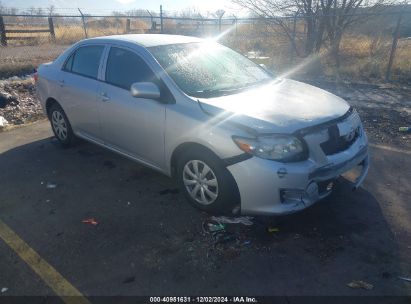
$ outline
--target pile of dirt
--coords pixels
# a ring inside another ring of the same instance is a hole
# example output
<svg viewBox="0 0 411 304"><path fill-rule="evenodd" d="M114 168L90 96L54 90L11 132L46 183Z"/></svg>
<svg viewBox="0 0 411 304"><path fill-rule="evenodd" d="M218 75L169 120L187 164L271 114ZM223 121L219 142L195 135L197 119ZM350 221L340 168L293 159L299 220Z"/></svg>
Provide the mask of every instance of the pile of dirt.
<svg viewBox="0 0 411 304"><path fill-rule="evenodd" d="M20 125L38 120L45 117L39 101L36 97L34 84L32 79L29 77L25 78L14 78L0 81L0 115L3 127L0 127L0 130L12 126Z"/></svg>

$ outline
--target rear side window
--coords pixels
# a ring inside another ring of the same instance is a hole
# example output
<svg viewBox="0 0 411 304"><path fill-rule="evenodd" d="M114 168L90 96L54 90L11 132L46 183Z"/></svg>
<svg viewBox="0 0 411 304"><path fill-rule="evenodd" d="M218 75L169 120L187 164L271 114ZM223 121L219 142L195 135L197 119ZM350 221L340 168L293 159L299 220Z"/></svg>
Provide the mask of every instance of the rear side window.
<svg viewBox="0 0 411 304"><path fill-rule="evenodd" d="M74 54L76 53L73 53L66 62L63 68L66 71L71 71L73 62Z"/></svg>
<svg viewBox="0 0 411 304"><path fill-rule="evenodd" d="M76 50L69 58L64 66L64 70L88 77L97 79L99 65L104 48L104 46L84 46Z"/></svg>
<svg viewBox="0 0 411 304"><path fill-rule="evenodd" d="M129 90L132 84L136 82L156 82L154 74L147 64L136 54L130 51L121 48L111 47L108 58L107 63L105 78L106 78L106 82L125 89Z"/></svg>

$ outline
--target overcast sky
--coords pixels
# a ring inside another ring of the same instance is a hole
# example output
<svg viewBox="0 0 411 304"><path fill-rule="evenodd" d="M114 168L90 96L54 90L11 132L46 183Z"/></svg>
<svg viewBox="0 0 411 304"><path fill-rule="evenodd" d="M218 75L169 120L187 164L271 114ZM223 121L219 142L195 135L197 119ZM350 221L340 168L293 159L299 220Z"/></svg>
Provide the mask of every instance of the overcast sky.
<svg viewBox="0 0 411 304"><path fill-rule="evenodd" d="M234 6L230 0L151 0L0 0L3 5L9 7L15 7L19 9L26 9L30 7L39 7L46 8L53 4L58 9L57 13L63 13L65 9L70 9L67 11L74 11L74 9L79 8L83 9L88 13L99 13L106 12L108 13L114 10L121 11L140 8L158 11L161 3L164 11L175 11L185 9L189 7L193 7L203 12L209 11L213 12L219 9L224 9L228 13L241 13L235 5Z"/></svg>

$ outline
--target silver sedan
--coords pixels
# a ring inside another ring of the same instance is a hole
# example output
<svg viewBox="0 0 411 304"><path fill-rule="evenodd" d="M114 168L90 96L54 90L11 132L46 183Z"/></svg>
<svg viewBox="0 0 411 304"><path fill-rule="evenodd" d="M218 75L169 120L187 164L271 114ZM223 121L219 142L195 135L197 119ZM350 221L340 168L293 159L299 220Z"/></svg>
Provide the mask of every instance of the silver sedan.
<svg viewBox="0 0 411 304"><path fill-rule="evenodd" d="M359 165L361 170L352 187L358 187L366 176L368 168L367 138L357 112L342 99L316 87L292 80L275 77L264 69L236 52L211 40L171 35L122 35L96 38L80 41L68 49L53 62L41 65L38 70L37 81L38 94L56 137L63 146L71 146L76 136L85 139L175 178L190 203L196 207L209 212L253 214L285 214L302 210L331 193L334 180L343 173Z"/></svg>

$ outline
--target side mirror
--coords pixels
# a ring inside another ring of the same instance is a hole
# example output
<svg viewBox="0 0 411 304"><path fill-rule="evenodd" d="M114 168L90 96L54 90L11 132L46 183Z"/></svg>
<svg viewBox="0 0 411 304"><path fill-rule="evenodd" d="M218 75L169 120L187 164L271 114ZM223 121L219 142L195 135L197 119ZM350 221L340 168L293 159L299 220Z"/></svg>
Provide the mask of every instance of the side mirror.
<svg viewBox="0 0 411 304"><path fill-rule="evenodd" d="M130 91L132 96L138 98L155 99L155 100L160 98L160 91L157 85L151 82L136 82L131 85Z"/></svg>

